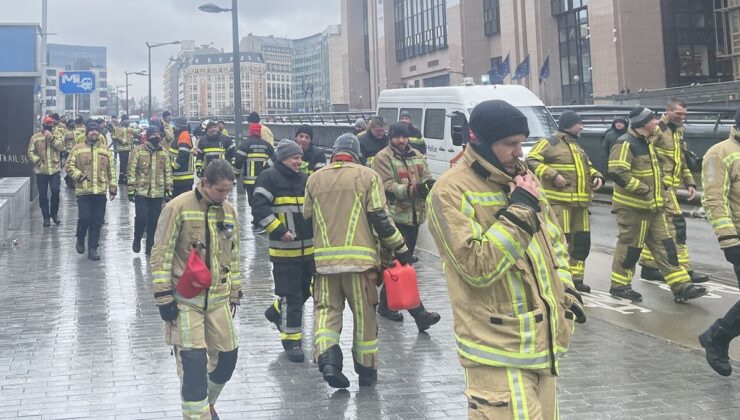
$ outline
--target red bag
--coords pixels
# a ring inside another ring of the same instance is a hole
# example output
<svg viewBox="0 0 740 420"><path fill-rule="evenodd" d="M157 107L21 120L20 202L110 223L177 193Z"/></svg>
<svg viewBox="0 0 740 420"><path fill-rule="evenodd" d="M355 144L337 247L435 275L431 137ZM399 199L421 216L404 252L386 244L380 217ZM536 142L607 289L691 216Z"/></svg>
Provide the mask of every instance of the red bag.
<svg viewBox="0 0 740 420"><path fill-rule="evenodd" d="M402 265L396 260L394 260L395 266L387 268L384 272L384 281L386 292L388 308L395 311L413 309L419 307L420 303L416 270L410 265Z"/></svg>
<svg viewBox="0 0 740 420"><path fill-rule="evenodd" d="M178 281L176 288L177 292L182 296L188 299L193 298L205 289L211 286L212 279L210 271L200 256L197 248L193 248L190 253L188 259L185 269Z"/></svg>

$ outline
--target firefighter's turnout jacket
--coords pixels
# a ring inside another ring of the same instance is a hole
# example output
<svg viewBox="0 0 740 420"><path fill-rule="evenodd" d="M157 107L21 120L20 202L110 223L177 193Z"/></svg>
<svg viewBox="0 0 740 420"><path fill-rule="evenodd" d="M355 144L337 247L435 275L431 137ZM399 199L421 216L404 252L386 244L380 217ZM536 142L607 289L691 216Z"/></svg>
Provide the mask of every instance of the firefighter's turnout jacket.
<svg viewBox="0 0 740 420"><path fill-rule="evenodd" d="M736 127L732 127L729 138L711 147L706 153L703 161L702 176L702 184L703 188L702 203L722 249L740 245L740 130Z"/></svg>
<svg viewBox="0 0 740 420"><path fill-rule="evenodd" d="M203 191L202 185L198 185L195 190L181 194L165 206L160 217L150 263L153 280L154 294L157 305L165 305L174 299L181 305L187 305L203 311L212 311L229 302L238 304L241 294L241 278L239 260L239 232L238 219L235 209L226 201L219 205L211 201ZM186 266L189 255L194 246L201 250L199 254L211 272L212 285L190 300L176 293L176 285Z"/></svg>
<svg viewBox="0 0 740 420"><path fill-rule="evenodd" d="M35 174L52 175L61 171L61 154L65 149L64 137L55 129L51 136L47 139L43 132L36 133L30 138L27 154L34 166L34 170Z"/></svg>
<svg viewBox="0 0 740 420"><path fill-rule="evenodd" d="M669 121L665 115L664 115L659 122L653 142L658 161L662 170L664 185L671 188L678 188L682 184L686 186L696 186L693 176L686 163L683 138L684 126L678 127Z"/></svg>
<svg viewBox="0 0 740 420"><path fill-rule="evenodd" d="M212 137L205 135L199 139L198 147L202 153L197 154L195 168L206 168L208 164L214 160L221 159L226 160L233 163L236 155L236 149L232 139L219 133L216 136Z"/></svg>
<svg viewBox="0 0 740 420"><path fill-rule="evenodd" d="M165 191L172 192L173 177L168 155L166 151L159 146L153 147L151 143L145 143L144 145L138 146L134 149L128 164L127 175L127 192L142 196L149 198L161 198L165 196Z"/></svg>
<svg viewBox="0 0 740 420"><path fill-rule="evenodd" d="M545 195L541 194L539 199L540 213L520 204L510 204L508 193L512 177L495 168L468 146L461 160L438 180L428 196L430 229L442 257L443 268L453 309L455 336L458 354L464 367L473 367L481 365L525 369L543 369L552 375L557 375L559 359L567 350L574 327L574 315L568 310L574 298L564 292L565 285L573 289L564 237ZM522 163L520 173L527 170Z"/></svg>
<svg viewBox="0 0 740 420"><path fill-rule="evenodd" d="M662 178L662 172L652 140L644 137L631 128L625 135L620 138L612 149L609 160L609 177L615 184L613 194L613 206L615 210L622 208L626 209L656 212L664 206L664 188Z"/></svg>
<svg viewBox="0 0 740 420"><path fill-rule="evenodd" d="M389 145L376 154L371 166L380 176L387 197L389 212L395 223L414 226L422 225L426 219L426 201L419 190L416 194L411 194L411 186L417 185L432 178L424 155L409 145L405 151L401 152Z"/></svg>
<svg viewBox="0 0 740 420"><path fill-rule="evenodd" d="M256 136L252 136L242 141L236 154L234 167L236 172L243 170L243 184L245 187L254 185L261 172L267 167L267 163L269 159L273 154L273 147L265 140Z"/></svg>
<svg viewBox="0 0 740 420"><path fill-rule="evenodd" d="M526 161L528 166L541 181L549 202L575 207L588 207L593 197L593 189L592 184L595 179L604 177L593 166L585 151L578 145L576 137L564 132L557 131L549 139L541 139L530 152L527 156ZM567 184L564 188L560 189L554 185L554 179L560 174L565 180Z"/></svg>
<svg viewBox="0 0 740 420"><path fill-rule="evenodd" d="M295 172L281 162L277 162L259 175L256 182L252 204L252 211L254 218L269 234L269 252L270 260L274 262L309 261L313 259L313 232L311 222L303 217L304 192L308 176L300 172ZM294 240L290 242L281 241L282 236L288 231L293 232Z"/></svg>
<svg viewBox="0 0 740 420"><path fill-rule="evenodd" d="M314 173L307 182L303 214L307 218L312 218L314 230L314 257L317 274L360 273L380 267L381 260L375 237L375 230L383 247L400 252L407 251L404 240L387 213L386 198L380 178L376 172L355 162L343 161L335 161Z"/></svg>
<svg viewBox="0 0 740 420"><path fill-rule="evenodd" d="M105 195L107 191L115 194L117 191L117 179L115 166L112 155L106 144L99 139L93 145L86 142L76 144L66 162L65 168L65 172L71 176L75 181L75 193L77 196L86 195Z"/></svg>
<svg viewBox="0 0 740 420"><path fill-rule="evenodd" d="M169 151L172 169L172 178L174 182L188 183L192 183L194 179L194 171L195 157L193 150L192 138L190 134L187 130L178 130L177 135L177 140L176 144L170 144Z"/></svg>

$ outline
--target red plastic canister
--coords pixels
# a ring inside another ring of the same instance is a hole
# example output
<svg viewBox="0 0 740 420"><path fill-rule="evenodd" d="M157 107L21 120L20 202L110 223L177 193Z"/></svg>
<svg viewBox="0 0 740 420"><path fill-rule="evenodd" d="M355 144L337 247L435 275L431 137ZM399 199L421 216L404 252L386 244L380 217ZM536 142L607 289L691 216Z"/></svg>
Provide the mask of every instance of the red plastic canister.
<svg viewBox="0 0 740 420"><path fill-rule="evenodd" d="M392 310L405 310L417 308L420 304L416 270L410 265L403 265L395 259L395 265L384 270L384 281L386 292L388 307Z"/></svg>
<svg viewBox="0 0 740 420"><path fill-rule="evenodd" d="M190 254L184 271L177 283L176 288L177 292L185 298L190 299L196 296L205 289L211 286L211 274L208 268L198 253L197 249L193 249Z"/></svg>

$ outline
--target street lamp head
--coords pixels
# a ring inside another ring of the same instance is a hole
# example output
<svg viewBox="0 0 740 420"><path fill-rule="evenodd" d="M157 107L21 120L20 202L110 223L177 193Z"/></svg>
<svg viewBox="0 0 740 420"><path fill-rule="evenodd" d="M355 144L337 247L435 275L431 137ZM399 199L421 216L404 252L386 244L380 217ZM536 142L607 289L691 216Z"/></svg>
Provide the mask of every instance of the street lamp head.
<svg viewBox="0 0 740 420"><path fill-rule="evenodd" d="M211 3L207 3L198 7L198 9L204 12L210 13L214 13L227 12L232 10L230 9L223 8L215 4Z"/></svg>

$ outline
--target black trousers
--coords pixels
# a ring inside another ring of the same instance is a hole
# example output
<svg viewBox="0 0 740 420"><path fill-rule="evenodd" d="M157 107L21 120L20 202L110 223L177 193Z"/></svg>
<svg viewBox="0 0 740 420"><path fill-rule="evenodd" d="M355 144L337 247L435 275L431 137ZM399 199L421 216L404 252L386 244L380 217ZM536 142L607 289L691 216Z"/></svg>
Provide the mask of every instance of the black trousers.
<svg viewBox="0 0 740 420"><path fill-rule="evenodd" d="M255 186L255 184L243 184L244 188L246 192L249 206L251 212L251 210L253 206L253 201ZM251 224L255 227L260 227L259 225L259 221L253 219Z"/></svg>
<svg viewBox="0 0 740 420"><path fill-rule="evenodd" d="M140 241L146 231L146 251L150 252L153 245L158 219L161 212L164 198L149 198L138 194L135 198L135 216L134 241Z"/></svg>
<svg viewBox="0 0 740 420"><path fill-rule="evenodd" d="M98 248L101 228L104 222L106 207L106 195L85 195L77 197L78 209L78 223L76 236L79 242L84 242L85 237L88 235L88 248Z"/></svg>
<svg viewBox="0 0 740 420"><path fill-rule="evenodd" d="M37 186L39 194L39 205L41 209L42 215L45 220L49 219L52 216L57 216L60 202L60 188L61 180L60 173L58 172L51 175L37 174L36 177ZM51 193L51 201L49 201L49 190Z"/></svg>
<svg viewBox="0 0 740 420"><path fill-rule="evenodd" d="M407 247L413 256L417 242L419 231L419 226L400 224L396 224L396 226L403 237L406 243Z"/></svg>
<svg viewBox="0 0 740 420"><path fill-rule="evenodd" d="M304 302L310 297L311 282L315 271L314 261L297 261L295 262L273 262L273 273L275 285L275 294L279 296L281 337L285 341L299 341L302 333L302 319Z"/></svg>
<svg viewBox="0 0 740 420"><path fill-rule="evenodd" d="M119 160L119 183L124 183L126 179L129 159L129 151L120 151L122 152L117 152Z"/></svg>
<svg viewBox="0 0 740 420"><path fill-rule="evenodd" d="M174 198L184 193L192 190L194 184L193 180L188 180L186 181L174 181L173 184L173 198Z"/></svg>

